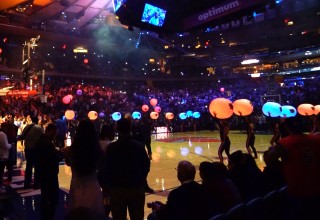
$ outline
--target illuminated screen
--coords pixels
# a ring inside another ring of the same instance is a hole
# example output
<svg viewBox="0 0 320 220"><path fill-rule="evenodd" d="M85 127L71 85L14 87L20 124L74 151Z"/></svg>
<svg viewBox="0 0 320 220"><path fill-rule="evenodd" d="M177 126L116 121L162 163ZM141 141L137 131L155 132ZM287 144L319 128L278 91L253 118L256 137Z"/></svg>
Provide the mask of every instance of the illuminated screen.
<svg viewBox="0 0 320 220"><path fill-rule="evenodd" d="M166 14L167 11L158 7L146 3L144 9L141 21L152 25L161 27L164 23Z"/></svg>
<svg viewBox="0 0 320 220"><path fill-rule="evenodd" d="M128 0L114 0L114 11L116 11L120 8L122 4L123 4Z"/></svg>

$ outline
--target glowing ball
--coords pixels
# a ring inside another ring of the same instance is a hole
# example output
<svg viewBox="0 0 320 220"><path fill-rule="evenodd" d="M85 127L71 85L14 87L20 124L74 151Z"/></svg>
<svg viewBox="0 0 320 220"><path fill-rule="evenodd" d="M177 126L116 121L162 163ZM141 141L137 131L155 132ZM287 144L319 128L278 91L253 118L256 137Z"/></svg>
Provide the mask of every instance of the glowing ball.
<svg viewBox="0 0 320 220"><path fill-rule="evenodd" d="M73 96L70 94L68 95L67 96L71 99L69 100L73 100Z"/></svg>
<svg viewBox="0 0 320 220"><path fill-rule="evenodd" d="M290 117L295 117L297 113L297 110L292 106L286 105L281 107L282 109L280 116L281 117L289 118Z"/></svg>
<svg viewBox="0 0 320 220"><path fill-rule="evenodd" d="M75 112L72 110L68 110L65 112L65 116L67 120L73 120L75 116Z"/></svg>
<svg viewBox="0 0 320 220"><path fill-rule="evenodd" d="M67 95L68 96L64 96L62 100L63 103L65 104L69 104L71 101L70 97Z"/></svg>
<svg viewBox="0 0 320 220"><path fill-rule="evenodd" d="M217 98L213 100L212 100L209 106L209 110L212 116L213 116L219 119L226 119L232 116L233 112L233 106L231 101L227 99L223 98Z"/></svg>
<svg viewBox="0 0 320 220"><path fill-rule="evenodd" d="M155 108L154 106L154 111L158 113L162 112L161 111L161 107L160 106L156 106Z"/></svg>
<svg viewBox="0 0 320 220"><path fill-rule="evenodd" d="M82 61L86 64L90 63L88 62L90 61L86 58Z"/></svg>
<svg viewBox="0 0 320 220"><path fill-rule="evenodd" d="M170 112L169 112L165 114L165 118L169 120L172 120L174 118L174 114Z"/></svg>
<svg viewBox="0 0 320 220"><path fill-rule="evenodd" d="M150 105L154 107L156 106L158 102L157 99L153 98L151 99L150 100Z"/></svg>
<svg viewBox="0 0 320 220"><path fill-rule="evenodd" d="M176 156L176 152L173 150L168 150L166 155L170 158L174 158Z"/></svg>
<svg viewBox="0 0 320 220"><path fill-rule="evenodd" d="M187 114L183 112L184 113L180 113L179 116L180 119L183 120L187 119Z"/></svg>
<svg viewBox="0 0 320 220"><path fill-rule="evenodd" d="M143 112L147 112L149 110L149 106L145 104L145 105L142 106L142 110Z"/></svg>
<svg viewBox="0 0 320 220"><path fill-rule="evenodd" d="M200 112L193 112L192 117L197 119L200 118L201 115Z"/></svg>
<svg viewBox="0 0 320 220"><path fill-rule="evenodd" d="M233 102L233 111L236 115L241 116L246 116L250 115L253 111L253 106L251 102L249 100L245 99L240 99Z"/></svg>
<svg viewBox="0 0 320 220"><path fill-rule="evenodd" d="M279 103L273 102L266 102L263 106L262 108L263 114L267 115L265 116L274 117L279 117L281 113L281 105Z"/></svg>
<svg viewBox="0 0 320 220"><path fill-rule="evenodd" d="M155 120L158 119L159 115L157 112L151 112L150 114L150 118Z"/></svg>
<svg viewBox="0 0 320 220"><path fill-rule="evenodd" d="M305 116L309 116L315 114L315 107L313 105L309 104L303 104L299 105L297 109L299 114Z"/></svg>
<svg viewBox="0 0 320 220"><path fill-rule="evenodd" d="M189 149L186 147L182 147L180 150L181 155L183 156L187 156L189 153Z"/></svg>
<svg viewBox="0 0 320 220"><path fill-rule="evenodd" d="M112 117L112 118L114 121L118 121L122 118L121 113L117 112L115 112L111 115Z"/></svg>
<svg viewBox="0 0 320 220"><path fill-rule="evenodd" d="M98 117L98 113L95 111L90 111L88 114L88 118L91 120L96 120Z"/></svg>
<svg viewBox="0 0 320 220"><path fill-rule="evenodd" d="M141 118L141 113L136 111L132 113L132 118L135 119L140 120Z"/></svg>
<svg viewBox="0 0 320 220"><path fill-rule="evenodd" d="M203 148L199 146L197 146L197 148L196 146L194 150L195 154L202 155L203 153Z"/></svg>
<svg viewBox="0 0 320 220"><path fill-rule="evenodd" d="M224 92L225 90L222 86L220 89L220 92Z"/></svg>
<svg viewBox="0 0 320 220"><path fill-rule="evenodd" d="M76 92L77 95L80 96L82 95L82 90L78 89Z"/></svg>
<svg viewBox="0 0 320 220"><path fill-rule="evenodd" d="M192 117L193 113L191 110L189 110L186 112L187 116L188 117Z"/></svg>
<svg viewBox="0 0 320 220"><path fill-rule="evenodd" d="M315 107L315 112L314 112L317 116L320 112L320 105L313 106Z"/></svg>
<svg viewBox="0 0 320 220"><path fill-rule="evenodd" d="M104 116L105 118L105 113L104 112L100 112L99 115L99 117L103 118Z"/></svg>

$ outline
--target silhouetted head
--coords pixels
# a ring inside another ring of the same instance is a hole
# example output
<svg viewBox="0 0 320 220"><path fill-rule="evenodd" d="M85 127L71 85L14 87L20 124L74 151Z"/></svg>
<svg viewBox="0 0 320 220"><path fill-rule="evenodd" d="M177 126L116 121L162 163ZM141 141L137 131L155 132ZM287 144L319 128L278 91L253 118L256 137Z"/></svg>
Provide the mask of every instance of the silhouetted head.
<svg viewBox="0 0 320 220"><path fill-rule="evenodd" d="M181 183L185 181L192 180L194 180L196 172L195 166L191 163L191 162L183 160L185 161L180 161L177 168L177 175L178 179Z"/></svg>

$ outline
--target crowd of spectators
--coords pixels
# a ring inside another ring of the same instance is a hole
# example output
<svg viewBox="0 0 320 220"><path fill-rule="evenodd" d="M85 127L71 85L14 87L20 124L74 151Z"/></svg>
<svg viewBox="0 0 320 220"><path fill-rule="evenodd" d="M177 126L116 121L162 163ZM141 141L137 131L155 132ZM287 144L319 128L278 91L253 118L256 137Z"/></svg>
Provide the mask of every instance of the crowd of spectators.
<svg viewBox="0 0 320 220"><path fill-rule="evenodd" d="M158 106L162 109L158 119L153 121L155 126L169 126L173 131L214 130L215 122L208 110L209 103L215 98L220 97L228 98L232 101L244 98L249 99L255 108L252 116L257 131L265 132L269 130L268 122L270 122L270 118L264 116L261 109L264 102L269 101L273 101L278 102L283 105L292 105L296 107L302 103L310 103L315 105L320 103L320 99L316 91L319 86L319 77L312 80L305 80L303 86L291 86L287 85L281 86L272 79L268 78L250 79L238 79L235 81L228 80L212 82L205 82L175 81L171 82L151 81L109 81L105 82L89 81L69 79L63 80L51 77L47 79L44 89L44 94L33 97L27 97L5 96L1 97L1 114L12 113L21 118L29 114L35 113L40 116L46 115L55 120L63 115L67 109L75 110L78 119L86 117L89 111L95 111L104 115L101 120L108 123L112 123L111 113L118 112L124 114L138 111L143 114L149 114L153 108L149 103L151 98L156 98L158 102ZM190 111L197 111L201 113L201 117L197 119L189 117L185 120L179 119L179 113ZM6 80L1 82L1 87L15 86L13 89L23 89L25 86L24 82L15 82ZM239 116L234 116L230 119L231 125L231 129L242 129L243 120ZM64 96L71 94L73 98L70 103L64 104L62 100ZM165 115L166 112L171 112L175 115L174 119L170 121L166 120ZM148 104L150 108L149 112L143 113L140 106ZM35 83L38 87L36 89L42 90L41 86ZM81 90L81 94L76 92Z"/></svg>

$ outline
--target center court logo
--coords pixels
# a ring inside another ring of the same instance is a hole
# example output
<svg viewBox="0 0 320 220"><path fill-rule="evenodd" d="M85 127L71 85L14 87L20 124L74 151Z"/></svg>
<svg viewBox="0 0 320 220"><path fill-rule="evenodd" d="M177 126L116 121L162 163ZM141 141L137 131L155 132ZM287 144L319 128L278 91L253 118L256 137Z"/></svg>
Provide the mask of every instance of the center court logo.
<svg viewBox="0 0 320 220"><path fill-rule="evenodd" d="M200 21L204 21L211 17L219 15L225 12L227 12L235 8L240 6L240 5L239 1L233 1L231 2L226 4L218 7L217 8L213 7L206 12L198 16L198 20Z"/></svg>

